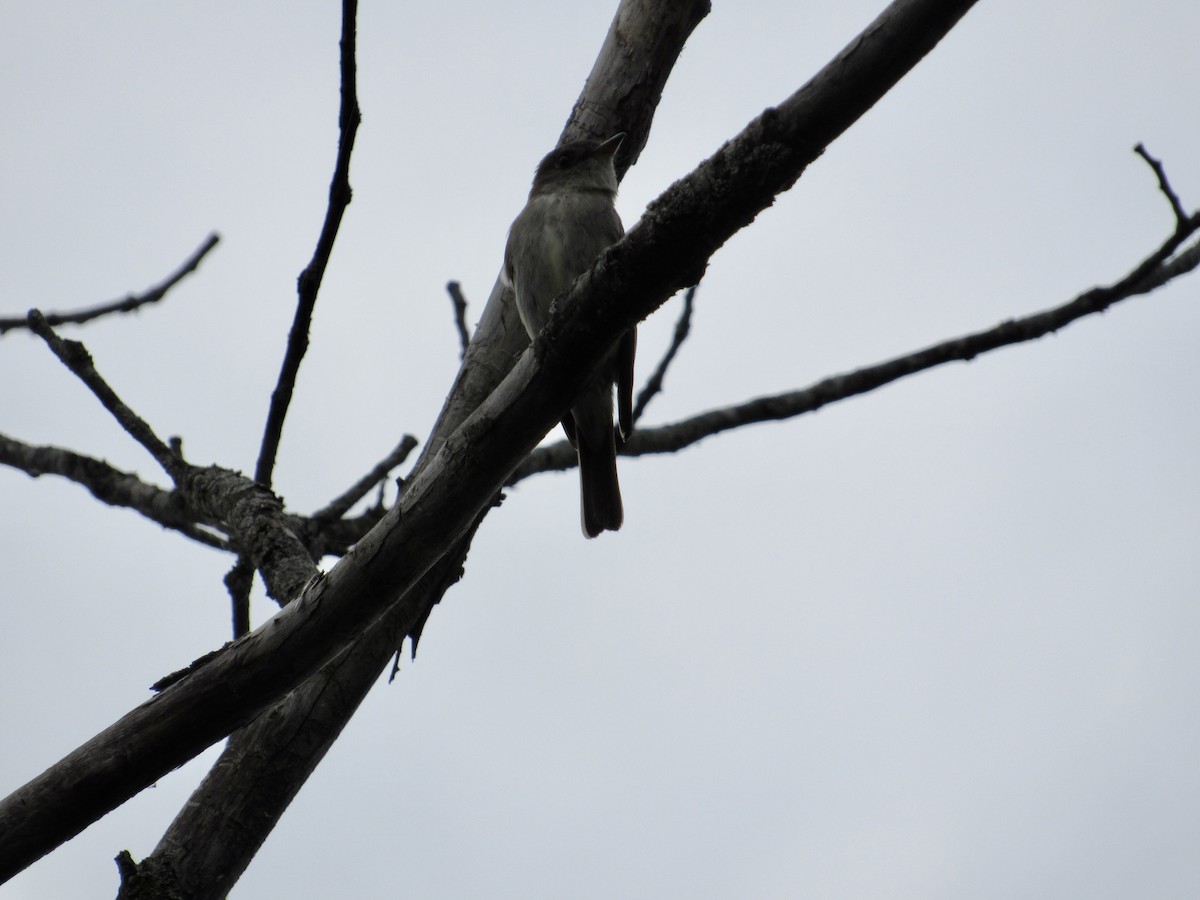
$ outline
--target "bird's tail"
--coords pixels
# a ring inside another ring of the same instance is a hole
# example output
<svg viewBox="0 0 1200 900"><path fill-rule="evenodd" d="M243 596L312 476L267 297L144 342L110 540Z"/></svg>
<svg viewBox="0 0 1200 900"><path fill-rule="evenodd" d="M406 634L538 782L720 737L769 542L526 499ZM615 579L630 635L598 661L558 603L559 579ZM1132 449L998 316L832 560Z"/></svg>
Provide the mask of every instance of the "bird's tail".
<svg viewBox="0 0 1200 900"><path fill-rule="evenodd" d="M608 426L605 437L591 443L580 437L578 447L581 493L581 516L584 535L592 539L605 530L617 531L623 523L623 508L618 480L615 441L612 426Z"/></svg>

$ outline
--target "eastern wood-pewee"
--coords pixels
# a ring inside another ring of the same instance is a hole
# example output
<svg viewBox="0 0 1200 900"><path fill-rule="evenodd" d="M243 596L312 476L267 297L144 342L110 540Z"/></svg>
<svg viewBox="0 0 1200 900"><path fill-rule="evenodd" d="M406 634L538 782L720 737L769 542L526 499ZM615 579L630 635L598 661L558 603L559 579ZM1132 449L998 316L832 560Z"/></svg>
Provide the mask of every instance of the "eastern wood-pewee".
<svg viewBox="0 0 1200 900"><path fill-rule="evenodd" d="M537 168L527 204L512 224L506 246L503 275L514 296L520 318L532 340L547 321L552 301L608 247L623 236L623 226L613 204L618 184L612 159L624 136L620 133L604 141L580 140L564 144L546 156ZM576 400L562 426L577 452L580 472L582 525L585 536L592 539L602 531L619 529L624 519L616 466L616 438L613 425L613 387L616 383L620 439L625 440L632 430L632 392L637 330L631 328L615 345Z"/></svg>

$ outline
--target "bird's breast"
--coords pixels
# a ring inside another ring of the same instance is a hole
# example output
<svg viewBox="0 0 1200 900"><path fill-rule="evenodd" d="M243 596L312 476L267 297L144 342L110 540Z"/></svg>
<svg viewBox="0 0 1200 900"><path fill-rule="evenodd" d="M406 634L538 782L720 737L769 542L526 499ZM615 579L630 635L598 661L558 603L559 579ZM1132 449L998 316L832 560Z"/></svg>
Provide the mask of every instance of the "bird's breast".
<svg viewBox="0 0 1200 900"><path fill-rule="evenodd" d="M551 303L581 273L587 269L595 258L618 238L620 226L609 198L603 194L574 192L550 192L532 197L514 226L512 261L516 299L522 321L531 335L540 331L548 315Z"/></svg>

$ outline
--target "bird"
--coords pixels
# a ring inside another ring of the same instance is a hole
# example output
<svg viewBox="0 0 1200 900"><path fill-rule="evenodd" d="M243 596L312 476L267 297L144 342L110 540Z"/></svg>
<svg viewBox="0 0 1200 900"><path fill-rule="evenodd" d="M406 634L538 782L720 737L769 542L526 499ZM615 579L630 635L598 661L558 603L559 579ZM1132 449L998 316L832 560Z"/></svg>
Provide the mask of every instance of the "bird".
<svg viewBox="0 0 1200 900"><path fill-rule="evenodd" d="M511 290L520 319L531 340L544 328L552 303L605 249L623 237L624 229L614 204L618 183L613 159L625 135L620 133L602 141L583 139L566 142L545 156L538 165L526 205L511 225L505 249L502 282ZM636 344L636 328L631 328L618 339L575 400L561 425L577 454L580 478L581 522L584 536L592 539L604 531L618 531L624 517L616 464L617 440L624 442L632 432L632 392ZM613 421L613 387L617 390L617 430Z"/></svg>

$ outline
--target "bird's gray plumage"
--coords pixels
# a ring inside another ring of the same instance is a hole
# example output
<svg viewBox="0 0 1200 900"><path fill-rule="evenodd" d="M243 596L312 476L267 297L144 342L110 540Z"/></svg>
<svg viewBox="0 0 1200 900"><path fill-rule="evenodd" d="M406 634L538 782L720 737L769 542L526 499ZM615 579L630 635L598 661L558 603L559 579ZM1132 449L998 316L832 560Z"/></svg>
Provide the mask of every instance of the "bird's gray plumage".
<svg viewBox="0 0 1200 900"><path fill-rule="evenodd" d="M513 223L505 251L504 278L512 290L520 318L531 339L539 333L547 320L552 301L608 247L621 238L624 229L613 204L618 185L612 160L621 136L601 142L583 140L565 144L546 156L538 166L527 205ZM620 433L623 440L632 430L632 388L636 335L632 328L601 363L561 424L578 452L581 484L581 515L584 534L590 538L605 530L618 530L624 520L616 466L616 438L613 425L613 385L617 385Z"/></svg>

